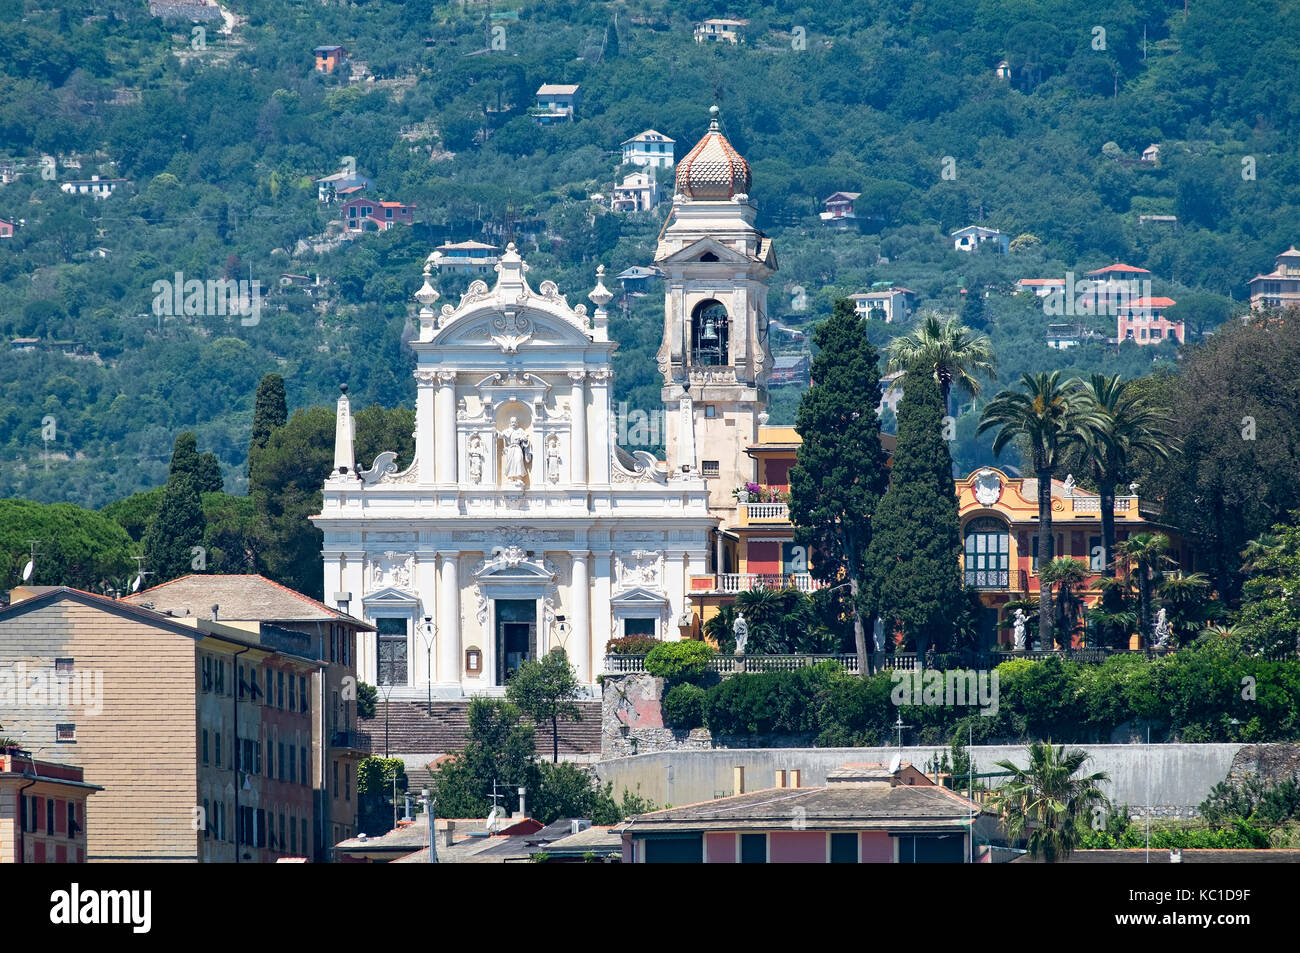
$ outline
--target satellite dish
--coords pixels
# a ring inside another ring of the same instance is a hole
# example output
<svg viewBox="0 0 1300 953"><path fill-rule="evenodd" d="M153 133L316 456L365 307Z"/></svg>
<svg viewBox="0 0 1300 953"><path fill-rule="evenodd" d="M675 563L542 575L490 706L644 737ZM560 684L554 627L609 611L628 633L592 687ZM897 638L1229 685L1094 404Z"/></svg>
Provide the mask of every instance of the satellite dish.
<svg viewBox="0 0 1300 953"><path fill-rule="evenodd" d="M142 581L142 575L137 575L134 580L132 584L132 592L138 592Z"/></svg>
<svg viewBox="0 0 1300 953"><path fill-rule="evenodd" d="M896 773L899 771L901 764L901 752L894 754L889 765L889 772L891 775Z"/></svg>
<svg viewBox="0 0 1300 953"><path fill-rule="evenodd" d="M486 830L490 833L494 833L497 829L500 812L500 807L493 806L486 819Z"/></svg>
<svg viewBox="0 0 1300 953"><path fill-rule="evenodd" d="M22 581L26 582L30 579L34 568L34 560L28 560L22 572Z"/></svg>

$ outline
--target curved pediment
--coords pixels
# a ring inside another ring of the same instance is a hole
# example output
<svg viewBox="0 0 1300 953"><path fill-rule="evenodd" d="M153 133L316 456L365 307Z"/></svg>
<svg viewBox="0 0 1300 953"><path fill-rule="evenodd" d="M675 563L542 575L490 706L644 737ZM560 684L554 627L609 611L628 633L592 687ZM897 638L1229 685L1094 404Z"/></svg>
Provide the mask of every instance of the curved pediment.
<svg viewBox="0 0 1300 953"><path fill-rule="evenodd" d="M508 307L497 301L483 300L457 310L446 317L431 341L435 346L495 349L508 354L516 353L521 347L534 345L587 346L592 343L587 333L586 316L564 306L532 301L524 305L512 304Z"/></svg>

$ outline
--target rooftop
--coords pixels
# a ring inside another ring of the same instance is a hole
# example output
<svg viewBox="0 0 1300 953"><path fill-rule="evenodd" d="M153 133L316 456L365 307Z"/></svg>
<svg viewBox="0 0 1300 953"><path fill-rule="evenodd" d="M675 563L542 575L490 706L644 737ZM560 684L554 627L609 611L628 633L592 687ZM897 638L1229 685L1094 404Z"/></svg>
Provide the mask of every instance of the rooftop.
<svg viewBox="0 0 1300 953"><path fill-rule="evenodd" d="M122 601L153 609L158 612L210 618L213 604L218 606L217 618L221 621L312 622L344 622L371 631L371 625L260 575L252 574L191 574L125 597Z"/></svg>

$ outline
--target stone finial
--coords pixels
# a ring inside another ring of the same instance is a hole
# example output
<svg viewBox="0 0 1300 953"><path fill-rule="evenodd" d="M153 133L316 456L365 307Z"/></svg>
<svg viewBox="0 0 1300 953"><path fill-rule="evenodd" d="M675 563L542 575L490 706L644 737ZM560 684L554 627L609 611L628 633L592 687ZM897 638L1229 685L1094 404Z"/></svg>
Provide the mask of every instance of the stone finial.
<svg viewBox="0 0 1300 953"><path fill-rule="evenodd" d="M605 270L603 265L597 266L597 282L595 288L590 292L588 296L596 305L598 309L603 310L605 306L612 300L614 296L603 284L603 279Z"/></svg>

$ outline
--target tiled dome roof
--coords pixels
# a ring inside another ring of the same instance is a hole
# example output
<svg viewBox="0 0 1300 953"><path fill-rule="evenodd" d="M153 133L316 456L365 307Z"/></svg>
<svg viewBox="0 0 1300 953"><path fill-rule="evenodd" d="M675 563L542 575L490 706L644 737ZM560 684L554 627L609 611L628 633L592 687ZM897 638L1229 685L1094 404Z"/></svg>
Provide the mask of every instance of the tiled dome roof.
<svg viewBox="0 0 1300 953"><path fill-rule="evenodd" d="M711 119L709 130L677 167L676 178L677 191L690 199L712 201L725 201L737 194L748 194L751 186L751 171L749 165L720 131L717 105L710 108Z"/></svg>

